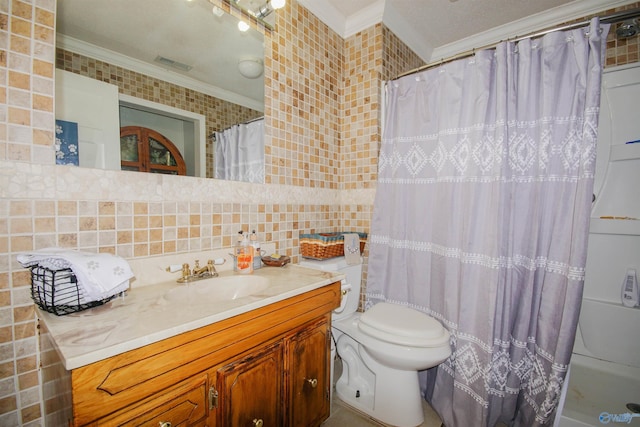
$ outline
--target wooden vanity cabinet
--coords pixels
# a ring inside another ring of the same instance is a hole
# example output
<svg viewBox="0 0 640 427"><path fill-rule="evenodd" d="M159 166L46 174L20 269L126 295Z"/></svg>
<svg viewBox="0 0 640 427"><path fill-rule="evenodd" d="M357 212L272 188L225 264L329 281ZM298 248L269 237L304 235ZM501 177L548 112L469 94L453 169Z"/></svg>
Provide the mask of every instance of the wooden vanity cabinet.
<svg viewBox="0 0 640 427"><path fill-rule="evenodd" d="M71 387L73 404L71 426L100 425L173 426L205 426L210 427L261 426L318 426L329 416L330 334L331 313L340 303L340 283L336 282L312 291L140 348L71 371Z"/></svg>

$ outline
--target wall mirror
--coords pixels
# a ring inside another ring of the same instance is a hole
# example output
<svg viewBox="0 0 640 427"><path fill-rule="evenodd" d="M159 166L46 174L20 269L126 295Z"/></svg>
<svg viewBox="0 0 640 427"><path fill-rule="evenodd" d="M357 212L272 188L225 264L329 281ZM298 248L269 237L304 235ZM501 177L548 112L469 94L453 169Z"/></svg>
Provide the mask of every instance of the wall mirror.
<svg viewBox="0 0 640 427"><path fill-rule="evenodd" d="M56 68L76 69L87 65L74 63L90 58L129 70L144 76L131 83L130 94L116 93L118 108L116 113L104 111L104 104L114 94L96 95L95 89L72 86L72 90L61 84L63 78L56 76L56 118L74 123L74 118L60 117L66 110L59 102L73 91L80 97L83 111L88 106L99 106L98 111L84 114L93 114L96 123L78 127L80 149L81 167L99 167L120 170L120 161L112 155L120 146L119 129L121 120L126 116L127 126L133 125L132 117L154 114L184 121L185 139L195 138L200 147L186 149L194 159L187 175L214 178L215 151L212 135L237 125L252 122L264 114L264 81L263 77L264 37L258 30L239 31L237 18L221 11L220 0L110 0L57 0L56 38L58 51ZM234 8L251 8L250 14L260 11L259 0L230 0ZM197 96L176 96L170 88L158 87L158 81L165 82L187 89ZM85 80L101 81L101 70L86 69L81 72ZM262 8L265 27L270 28L275 14ZM146 114L123 114L119 107L124 97L124 107L137 109ZM116 131L107 123L109 117L118 123ZM137 105L136 99L148 98ZM109 82L121 76L109 76ZM181 127L173 123L170 127Z"/></svg>

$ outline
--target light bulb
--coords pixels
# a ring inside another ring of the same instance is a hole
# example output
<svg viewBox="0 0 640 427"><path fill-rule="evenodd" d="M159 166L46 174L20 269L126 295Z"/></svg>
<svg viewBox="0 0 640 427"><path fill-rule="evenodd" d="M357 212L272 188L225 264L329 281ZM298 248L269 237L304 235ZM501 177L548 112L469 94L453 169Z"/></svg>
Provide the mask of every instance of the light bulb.
<svg viewBox="0 0 640 427"><path fill-rule="evenodd" d="M242 20L238 22L238 29L243 32L245 32L250 28L249 24L248 24Z"/></svg>
<svg viewBox="0 0 640 427"><path fill-rule="evenodd" d="M271 0L270 4L273 9L279 9L285 6L286 2L286 0Z"/></svg>

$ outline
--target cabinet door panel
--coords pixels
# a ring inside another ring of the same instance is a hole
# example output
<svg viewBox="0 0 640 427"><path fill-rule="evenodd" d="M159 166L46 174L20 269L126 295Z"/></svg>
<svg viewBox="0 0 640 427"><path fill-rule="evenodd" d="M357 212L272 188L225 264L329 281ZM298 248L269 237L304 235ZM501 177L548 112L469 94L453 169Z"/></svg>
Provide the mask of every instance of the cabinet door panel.
<svg viewBox="0 0 640 427"><path fill-rule="evenodd" d="M251 427L258 424L260 419L263 427L281 426L283 421L282 400L282 346L280 341L265 348L260 349L218 370L218 382L220 394L219 400L220 406L220 425L238 427Z"/></svg>
<svg viewBox="0 0 640 427"><path fill-rule="evenodd" d="M328 319L319 323L315 323L304 329L292 337L288 345L288 363L290 382L291 404L289 413L291 426L317 426L329 416L329 395L330 371L329 367L330 341L330 332Z"/></svg>
<svg viewBox="0 0 640 427"><path fill-rule="evenodd" d="M131 407L112 416L99 421L98 425L158 427L161 423L170 422L172 427L181 426L206 426L207 404L207 375L200 375L164 392L157 399L152 399L138 406Z"/></svg>

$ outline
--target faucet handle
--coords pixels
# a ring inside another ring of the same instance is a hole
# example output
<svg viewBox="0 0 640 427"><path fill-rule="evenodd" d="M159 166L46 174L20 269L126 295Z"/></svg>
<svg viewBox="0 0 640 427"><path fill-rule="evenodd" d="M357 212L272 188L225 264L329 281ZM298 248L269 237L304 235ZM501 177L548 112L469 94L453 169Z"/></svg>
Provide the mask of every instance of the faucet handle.
<svg viewBox="0 0 640 427"><path fill-rule="evenodd" d="M210 259L209 259L207 263L207 268L209 272L209 273L213 274L216 273L217 275L217 272L215 268L215 261Z"/></svg>
<svg viewBox="0 0 640 427"><path fill-rule="evenodd" d="M188 263L184 263L183 265L182 263L182 278L185 279L189 278L191 274L190 268Z"/></svg>
<svg viewBox="0 0 640 427"><path fill-rule="evenodd" d="M166 272L174 273L182 270L182 265L178 264L172 264L165 268Z"/></svg>

